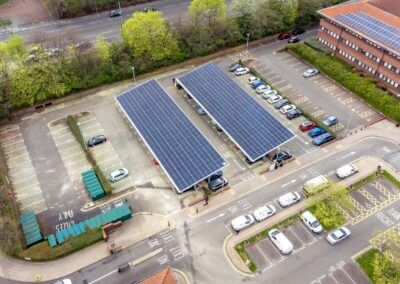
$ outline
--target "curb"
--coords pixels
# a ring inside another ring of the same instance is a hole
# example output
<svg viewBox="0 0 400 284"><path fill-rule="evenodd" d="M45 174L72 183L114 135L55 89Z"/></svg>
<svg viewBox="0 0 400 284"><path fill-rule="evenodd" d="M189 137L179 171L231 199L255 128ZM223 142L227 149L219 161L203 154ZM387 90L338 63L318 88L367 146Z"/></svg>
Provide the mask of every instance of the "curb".
<svg viewBox="0 0 400 284"><path fill-rule="evenodd" d="M367 247L361 250L352 256L351 255L351 259L355 262L356 262L356 258L357 258L361 255L370 250L374 248L371 246L367 246Z"/></svg>
<svg viewBox="0 0 400 284"><path fill-rule="evenodd" d="M158 249L147 254L137 259L130 262L129 261L130 266L135 266L145 261L162 252L163 250L163 248L158 248Z"/></svg>
<svg viewBox="0 0 400 284"><path fill-rule="evenodd" d="M186 282L181 284L190 284L191 283L187 276L186 275L182 270L176 268L172 268L173 272L179 274L184 280ZM180 284L182 283L178 283Z"/></svg>
<svg viewBox="0 0 400 284"><path fill-rule="evenodd" d="M228 242L231 241L231 240L233 236L230 232L229 234L225 239L223 243L223 249L222 247L223 253L228 262L235 271L244 276L253 277L254 277L258 274L254 273L251 273L250 270L246 271L244 271L238 268L234 263L231 258L228 254L228 250L229 250L228 246ZM233 247L230 249L234 250L234 252L237 256L236 249L235 251ZM241 262L243 263L242 259ZM239 256L238 256L239 258L241 257Z"/></svg>

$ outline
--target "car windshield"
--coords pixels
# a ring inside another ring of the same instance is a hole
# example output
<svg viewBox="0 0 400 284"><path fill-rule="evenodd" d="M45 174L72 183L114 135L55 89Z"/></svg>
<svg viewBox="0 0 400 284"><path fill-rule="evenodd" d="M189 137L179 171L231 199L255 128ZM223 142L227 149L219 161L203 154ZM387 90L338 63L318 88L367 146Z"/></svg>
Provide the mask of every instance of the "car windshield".
<svg viewBox="0 0 400 284"><path fill-rule="evenodd" d="M245 217L246 221L247 222L251 222L251 221L250 217L246 215Z"/></svg>
<svg viewBox="0 0 400 284"><path fill-rule="evenodd" d="M337 240L338 239L342 238L345 234L345 232L341 229L340 229L336 231L332 234L333 238Z"/></svg>
<svg viewBox="0 0 400 284"><path fill-rule="evenodd" d="M316 220L315 221L311 223L311 226L314 228L318 227L319 225L320 227L320 223Z"/></svg>

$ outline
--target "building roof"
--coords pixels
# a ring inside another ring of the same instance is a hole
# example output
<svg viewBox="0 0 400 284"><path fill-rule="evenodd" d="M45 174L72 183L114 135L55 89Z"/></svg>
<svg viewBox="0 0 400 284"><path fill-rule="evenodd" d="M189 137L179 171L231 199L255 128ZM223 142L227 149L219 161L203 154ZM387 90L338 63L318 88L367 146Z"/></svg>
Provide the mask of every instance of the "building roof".
<svg viewBox="0 0 400 284"><path fill-rule="evenodd" d="M177 283L171 268L167 268L153 275L141 282L141 284L175 284Z"/></svg>
<svg viewBox="0 0 400 284"><path fill-rule="evenodd" d="M337 18L340 15L344 15L362 13L374 18L379 21L391 26L400 31L400 5L398 5L398 0L363 0L356 2L351 2L347 4L337 5L317 11L323 16L335 22L356 32L369 40L378 44L395 53L400 54L400 50L386 44L380 40L363 31L349 25Z"/></svg>

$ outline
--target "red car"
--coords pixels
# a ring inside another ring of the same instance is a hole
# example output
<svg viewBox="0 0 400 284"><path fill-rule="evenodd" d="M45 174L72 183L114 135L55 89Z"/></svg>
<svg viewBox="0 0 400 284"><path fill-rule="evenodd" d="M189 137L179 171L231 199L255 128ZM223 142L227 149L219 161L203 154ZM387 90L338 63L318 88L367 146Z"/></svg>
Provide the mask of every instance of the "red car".
<svg viewBox="0 0 400 284"><path fill-rule="evenodd" d="M305 122L300 125L299 124L299 129L303 132L309 131L310 130L316 127L317 125L317 123L313 121L307 121Z"/></svg>
<svg viewBox="0 0 400 284"><path fill-rule="evenodd" d="M289 39L291 37L291 33L289 32L283 32L279 34L278 39L280 40Z"/></svg>

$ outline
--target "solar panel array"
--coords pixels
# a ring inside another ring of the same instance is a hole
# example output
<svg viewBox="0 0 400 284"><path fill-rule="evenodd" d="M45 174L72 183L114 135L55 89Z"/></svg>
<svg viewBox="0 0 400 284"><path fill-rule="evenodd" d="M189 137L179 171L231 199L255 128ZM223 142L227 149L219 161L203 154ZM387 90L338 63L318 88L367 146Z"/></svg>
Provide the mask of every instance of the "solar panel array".
<svg viewBox="0 0 400 284"><path fill-rule="evenodd" d="M192 123L188 118L169 96L156 80L151 80L116 97L116 100L132 124L148 146L175 186L178 192L182 192L225 166L226 162L223 158Z"/></svg>
<svg viewBox="0 0 400 284"><path fill-rule="evenodd" d="M399 51L400 51L400 30L377 19L366 14L362 12L357 13L340 14L335 17L343 22L373 38Z"/></svg>
<svg viewBox="0 0 400 284"><path fill-rule="evenodd" d="M293 133L290 131L261 106L227 75L212 61L202 66L179 78L177 80L182 86L223 130L236 144L251 161L255 161L294 137Z"/></svg>

